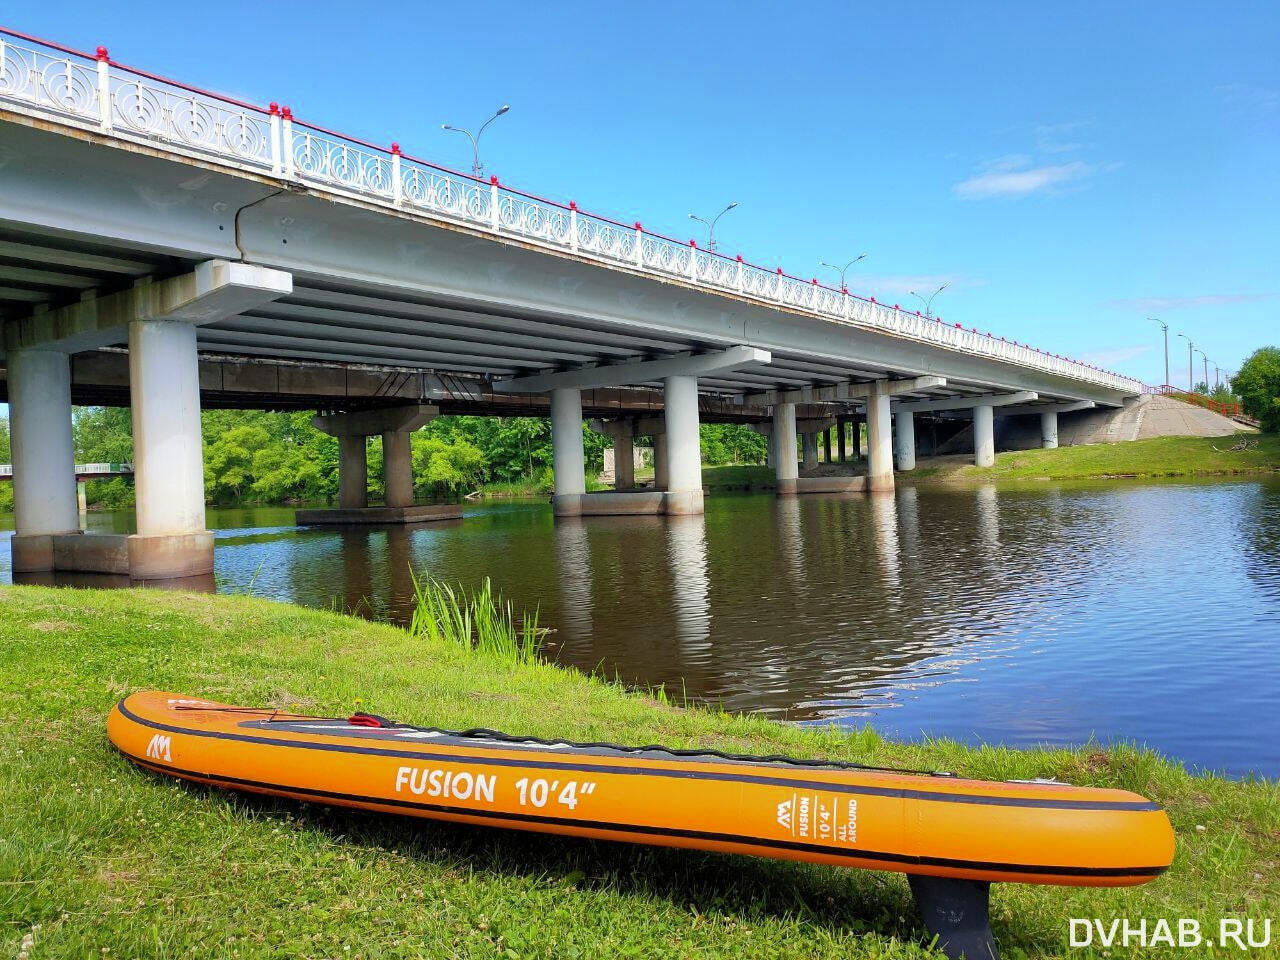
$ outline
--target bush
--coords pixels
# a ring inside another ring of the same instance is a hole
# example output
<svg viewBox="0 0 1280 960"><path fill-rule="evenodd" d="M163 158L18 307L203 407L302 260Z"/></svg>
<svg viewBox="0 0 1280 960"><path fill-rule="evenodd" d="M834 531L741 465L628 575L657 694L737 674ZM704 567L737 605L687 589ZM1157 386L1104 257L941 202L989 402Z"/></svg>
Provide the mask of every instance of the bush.
<svg viewBox="0 0 1280 960"><path fill-rule="evenodd" d="M1244 412L1260 421L1263 429L1268 432L1280 432L1280 348L1268 346L1258 349L1245 360L1236 376L1232 379L1232 390L1240 397Z"/></svg>

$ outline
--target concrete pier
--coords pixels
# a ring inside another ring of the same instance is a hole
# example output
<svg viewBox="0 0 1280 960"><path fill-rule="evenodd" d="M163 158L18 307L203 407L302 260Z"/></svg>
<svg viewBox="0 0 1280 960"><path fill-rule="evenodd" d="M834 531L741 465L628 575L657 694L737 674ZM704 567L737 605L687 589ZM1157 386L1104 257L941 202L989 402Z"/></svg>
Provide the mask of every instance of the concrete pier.
<svg viewBox="0 0 1280 960"><path fill-rule="evenodd" d="M837 432L838 450L838 459L841 464L847 462L847 447L846 443L847 427L847 422L842 418L838 418L836 428Z"/></svg>
<svg viewBox="0 0 1280 960"><path fill-rule="evenodd" d="M367 434L351 432L336 435L339 442L339 507L344 510L357 510L368 506L367 483Z"/></svg>
<svg viewBox="0 0 1280 960"><path fill-rule="evenodd" d="M79 535L79 531L70 398L70 368L67 355L54 350L22 350L10 352L7 359L12 447L15 527L12 539L12 568L15 573L42 572L54 570L53 539L55 535Z"/></svg>
<svg viewBox="0 0 1280 960"><path fill-rule="evenodd" d="M1056 411L1041 412L1041 421L1042 449L1054 449L1058 447L1058 415Z"/></svg>
<svg viewBox="0 0 1280 960"><path fill-rule="evenodd" d="M876 381L869 389L866 401L867 425L867 454L869 462L867 488L870 492L892 492L895 486L893 471L891 414L890 409L890 391L887 381Z"/></svg>
<svg viewBox="0 0 1280 960"><path fill-rule="evenodd" d="M554 483L553 508L557 516L572 516L580 513L580 500L585 491L585 461L582 434L582 411L580 390L573 388L558 388L550 391Z"/></svg>
<svg viewBox="0 0 1280 960"><path fill-rule="evenodd" d="M805 469L816 469L818 465L818 449L817 434L810 432L803 433L802 439L803 461Z"/></svg>
<svg viewBox="0 0 1280 960"><path fill-rule="evenodd" d="M657 490L663 491L667 489L669 481L668 448L666 435L664 433L654 435L653 440L655 482L653 487Z"/></svg>
<svg viewBox="0 0 1280 960"><path fill-rule="evenodd" d="M796 409L794 403L778 403L774 405L772 439L774 450L775 474L778 495L793 495L797 492L798 464L796 453Z"/></svg>
<svg viewBox="0 0 1280 960"><path fill-rule="evenodd" d="M195 325L183 321L161 320L135 320L129 324L130 381L136 499L136 534L128 539L130 576L137 579L196 576L213 572L213 534L205 529L205 511L199 377Z"/></svg>
<svg viewBox="0 0 1280 960"><path fill-rule="evenodd" d="M672 376L665 379L665 407L667 476L665 512L679 515L703 513L703 508L697 382L693 376Z"/></svg>
<svg viewBox="0 0 1280 960"><path fill-rule="evenodd" d="M633 489L635 485L634 439L630 434L614 436L614 450L615 490L619 491Z"/></svg>
<svg viewBox="0 0 1280 960"><path fill-rule="evenodd" d="M993 406L989 404L978 404L973 409L973 429L974 459L975 465L982 467L988 467L994 464L995 445L994 440L994 423Z"/></svg>
<svg viewBox="0 0 1280 960"><path fill-rule="evenodd" d="M916 453L914 419L914 414L910 411L901 411L894 414L895 438L895 466L900 471L909 471L914 469L916 465Z"/></svg>

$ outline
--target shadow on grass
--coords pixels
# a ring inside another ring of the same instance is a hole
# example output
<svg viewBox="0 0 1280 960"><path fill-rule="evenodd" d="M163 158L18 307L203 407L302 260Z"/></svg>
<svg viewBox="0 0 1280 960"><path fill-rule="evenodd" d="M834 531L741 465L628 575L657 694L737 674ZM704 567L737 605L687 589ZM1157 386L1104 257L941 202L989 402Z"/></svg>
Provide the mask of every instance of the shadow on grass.
<svg viewBox="0 0 1280 960"><path fill-rule="evenodd" d="M716 913L747 923L772 918L840 936L875 935L925 947L930 942L903 875L764 858L562 836L369 812L226 790L178 780L186 792L206 799L220 797L232 810L250 817L284 821L287 814L306 821L302 829L319 831L331 841L378 857L380 849L473 875L524 876L567 888L653 897L697 914ZM1030 955L1048 955L1061 945L1033 924L1000 918L994 909L992 923L997 941L1016 942Z"/></svg>

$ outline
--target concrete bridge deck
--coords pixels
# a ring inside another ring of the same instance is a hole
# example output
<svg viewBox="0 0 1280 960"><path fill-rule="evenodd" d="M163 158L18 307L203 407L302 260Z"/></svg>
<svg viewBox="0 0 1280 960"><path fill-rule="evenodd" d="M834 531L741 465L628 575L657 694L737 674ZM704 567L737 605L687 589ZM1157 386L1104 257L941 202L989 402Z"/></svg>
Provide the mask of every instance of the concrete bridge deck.
<svg viewBox="0 0 1280 960"><path fill-rule="evenodd" d="M827 417L865 416L870 437L866 490L892 489L894 469L913 465L915 412L971 410L977 459L991 457L995 409L1040 417L1045 444L1053 444L1060 410L1120 405L1141 392L1141 383L1108 371L735 258L516 190L493 179L488 183L294 118L288 108L252 106L122 66L100 48L95 57L10 32L0 40L0 306L7 394L13 410L19 552L30 548L29 563L51 562L50 537L70 535L70 492L49 479L70 474L70 404L74 396L122 402L126 386L134 417L139 523L137 571L189 573L212 558L204 525L198 413L203 402L315 408L329 413L316 423L342 437L344 465L355 471L358 441L381 432L398 500L404 500L408 426L383 429L392 396L404 407L406 425L446 410L505 413L549 410L553 424L557 512L636 507L640 500L585 501L580 426L585 413L616 419L615 443L630 444L642 414L658 412L663 511L701 512L697 427L702 418L768 421L781 492L796 492L797 405L818 405ZM278 393L225 375L265 376L252 360L273 360ZM342 370L324 375L328 397L301 387L305 370ZM340 506L362 510L363 486L352 475Z"/></svg>

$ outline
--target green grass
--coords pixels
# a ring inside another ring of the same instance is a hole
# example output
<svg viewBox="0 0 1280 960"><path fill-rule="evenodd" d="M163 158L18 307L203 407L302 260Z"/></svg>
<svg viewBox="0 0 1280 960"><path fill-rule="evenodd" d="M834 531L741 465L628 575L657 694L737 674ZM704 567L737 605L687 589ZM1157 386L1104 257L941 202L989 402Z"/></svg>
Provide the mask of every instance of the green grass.
<svg viewBox="0 0 1280 960"><path fill-rule="evenodd" d="M15 957L30 935L29 958L483 957L898 958L930 956L902 876L530 835L251 798L161 779L132 767L109 748L103 722L114 701L133 690L157 687L246 704L268 704L333 715L362 709L408 721L452 727L484 726L538 735L773 752L952 770L993 779L1045 776L1136 790L1167 805L1180 842L1170 873L1143 887L1121 891L997 885L993 900L993 924L1007 958L1102 956L1066 947L1067 917L1217 917L1240 912L1257 918L1280 915L1280 793L1275 784L1198 777L1135 748L1032 751L884 742L869 730L848 734L666 705L570 670L477 652L467 646L356 619L247 597L15 587L0 592L0 718L0 955Z"/></svg>
<svg viewBox="0 0 1280 960"><path fill-rule="evenodd" d="M480 588L470 592L463 586L455 587L429 576L412 575L415 605L409 629L412 635L431 644L450 643L489 657L515 664L526 664L536 662L544 634L538 627L536 614L521 613L518 621L511 602L493 594L490 578L486 577Z"/></svg>
<svg viewBox="0 0 1280 960"><path fill-rule="evenodd" d="M1192 437L1166 437L1113 444L1101 444L998 453L994 467L983 468L961 463L930 464L927 460L909 476L915 480L964 481L1064 479L1081 479L1123 477L1148 478L1245 474L1280 470L1280 435L1239 434L1233 437L1206 438ZM1254 446L1244 450L1230 450L1242 437Z"/></svg>

